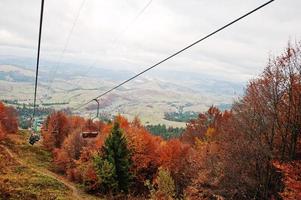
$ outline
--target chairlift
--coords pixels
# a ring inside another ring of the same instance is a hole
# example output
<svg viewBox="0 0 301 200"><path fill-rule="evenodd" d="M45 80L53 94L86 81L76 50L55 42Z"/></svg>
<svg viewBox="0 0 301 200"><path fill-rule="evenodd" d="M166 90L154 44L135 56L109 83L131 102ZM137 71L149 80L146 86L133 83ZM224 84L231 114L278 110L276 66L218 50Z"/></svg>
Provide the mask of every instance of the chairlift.
<svg viewBox="0 0 301 200"><path fill-rule="evenodd" d="M97 131L84 131L86 132L82 132L81 135L83 138L94 138L100 133Z"/></svg>
<svg viewBox="0 0 301 200"><path fill-rule="evenodd" d="M39 135L40 129L40 125L41 125L37 119L33 119L33 122L31 128L29 129L31 133L30 137L29 138L29 143L32 145L40 140L40 133Z"/></svg>
<svg viewBox="0 0 301 200"><path fill-rule="evenodd" d="M40 140L40 135L35 133L33 133L30 135L29 142L31 145L32 145Z"/></svg>
<svg viewBox="0 0 301 200"><path fill-rule="evenodd" d="M95 138L99 133L99 131L82 131L81 134L82 138L86 139L91 138ZM99 105L100 107L99 100L97 99L95 99L93 100L97 102L97 112L96 117L92 119L93 122L95 119L99 119Z"/></svg>

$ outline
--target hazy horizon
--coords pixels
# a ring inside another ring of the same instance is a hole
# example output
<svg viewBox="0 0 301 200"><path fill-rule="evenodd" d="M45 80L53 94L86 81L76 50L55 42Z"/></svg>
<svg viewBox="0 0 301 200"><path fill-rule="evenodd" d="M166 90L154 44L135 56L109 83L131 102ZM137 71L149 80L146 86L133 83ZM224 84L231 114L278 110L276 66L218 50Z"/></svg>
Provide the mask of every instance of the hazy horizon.
<svg viewBox="0 0 301 200"><path fill-rule="evenodd" d="M248 0L243 2L236 0L227 1L221 8L218 1L166 1L147 0L143 1L134 0L120 1L100 1L65 0L61 1L46 1L41 49L41 67L48 62L56 63L53 67L59 70L63 67L63 63L78 64L87 68L91 66L116 70L127 70L135 73L155 63L188 44L263 3L264 1L258 0L254 1ZM300 20L301 14L298 9L301 5L300 1L295 0L289 2L278 0L256 13L175 58L160 66L157 70L200 72L204 74L213 75L229 81L245 82L260 73L265 66L269 55L275 55L282 50L290 39L294 42L300 38L301 34ZM24 57L35 63L40 1L34 0L16 3L16 0L5 0L0 2L0 12L6 17L0 19L0 55L3 59L12 57L17 59ZM72 35L68 36L73 26Z"/></svg>

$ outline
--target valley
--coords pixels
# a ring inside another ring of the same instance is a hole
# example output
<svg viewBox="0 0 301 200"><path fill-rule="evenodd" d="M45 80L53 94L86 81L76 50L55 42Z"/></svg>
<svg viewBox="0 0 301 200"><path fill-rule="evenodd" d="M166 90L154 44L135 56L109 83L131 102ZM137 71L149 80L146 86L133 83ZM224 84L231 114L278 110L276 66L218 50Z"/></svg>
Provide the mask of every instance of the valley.
<svg viewBox="0 0 301 200"><path fill-rule="evenodd" d="M184 73L172 73L155 71L122 87L110 94L100 100L100 115L110 118L117 114L121 114L131 119L138 116L144 124L164 124L168 126L179 127L185 127L186 121L168 120L163 116L169 113L179 113L192 111L196 110L200 112L204 111L213 105L222 107L230 108L232 100L242 93L242 86L238 83L234 83L216 80L212 77L207 77L186 72L187 76L180 76ZM132 72L121 72L95 68L87 72L85 67L77 67L77 70L70 70L71 66L65 66L64 70L58 70L54 73L52 68L42 66L40 75L38 91L38 103L40 108L58 109L69 109L76 114L86 117L95 117L97 108L96 103L92 103L85 107L78 110L72 110L77 106L88 101L91 97L95 97L121 82L127 77L131 76ZM33 68L16 65L6 65L2 64L0 67L0 95L2 100L6 100L8 103L17 100L12 106L31 105L33 96L32 97L34 74Z"/></svg>

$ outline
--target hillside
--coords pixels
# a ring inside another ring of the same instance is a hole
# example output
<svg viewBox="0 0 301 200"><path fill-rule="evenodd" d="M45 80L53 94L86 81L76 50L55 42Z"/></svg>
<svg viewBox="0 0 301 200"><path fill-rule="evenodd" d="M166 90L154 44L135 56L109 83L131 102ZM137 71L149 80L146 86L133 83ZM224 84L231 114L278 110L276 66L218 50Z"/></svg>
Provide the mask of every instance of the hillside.
<svg viewBox="0 0 301 200"><path fill-rule="evenodd" d="M169 126L180 127L184 127L186 122L177 122L164 119L164 114L170 112L178 112L180 107L185 111L196 111L201 112L206 110L212 105L220 106L229 105L234 97L241 93L242 89L242 83L224 81L205 75L197 75L193 73L185 72L179 72L157 71L126 85L115 92L105 97L101 101L101 114L113 116L119 113L124 115L131 119L138 115L144 124L165 124ZM80 66L74 70L68 65L54 73L48 66L42 66L39 79L38 96L38 102L42 107L60 109L69 107L72 108L97 96L111 87L134 74L126 71L122 72L97 68L92 68L88 74L86 67ZM34 73L33 68L17 65L0 65L0 95L2 100L17 100L19 105L32 103L32 97ZM96 115L96 105L92 103L87 107L80 110L76 114L87 117Z"/></svg>
<svg viewBox="0 0 301 200"><path fill-rule="evenodd" d="M178 110L164 117L180 120L191 115L195 117L186 124L185 129L174 129L164 126L145 126L138 118L130 119L125 115L116 115L111 121L93 120L63 111L54 111L45 118L40 131L36 130L36 134L40 134L41 139L33 142L33 146L28 144L28 138L36 138L35 134L19 130L18 113L13 107L0 102L0 153L1 157L0 194L3 199L127 199L174 200L172 199L208 200L232 199L285 200L300 199L300 171L301 139L300 135L301 125L301 79L300 62L301 50L300 46L288 47L284 53L270 62L260 76L250 81L243 97L233 103L231 110L221 110L213 105L206 111L198 114L185 110L192 104L179 105L176 101L182 97L170 93L166 94L175 100L170 105ZM122 88L121 93L126 91L132 95L125 96L110 94L103 108L110 106L115 99L136 103L131 88ZM142 97L152 99L147 90L135 87ZM147 87L158 90L167 86L156 82ZM148 105L149 111L156 112L152 105ZM19 104L11 100L10 104ZM196 96L191 95L191 100Z"/></svg>
<svg viewBox="0 0 301 200"><path fill-rule="evenodd" d="M21 131L16 134L9 134L7 138L0 143L0 199L7 200L19 199L26 200L39 199L43 200L56 199L62 199L66 200L77 199L94 199L94 197L85 194L79 187L72 183L62 176L54 173L51 162L52 162L51 154L40 146L32 146L28 144L28 138L29 136L27 131Z"/></svg>
<svg viewBox="0 0 301 200"><path fill-rule="evenodd" d="M179 0L120 0L112 1L62 0L58 1L40 0L0 0L0 68L0 200L301 200L301 0L284 1L268 0L223 1Z"/></svg>

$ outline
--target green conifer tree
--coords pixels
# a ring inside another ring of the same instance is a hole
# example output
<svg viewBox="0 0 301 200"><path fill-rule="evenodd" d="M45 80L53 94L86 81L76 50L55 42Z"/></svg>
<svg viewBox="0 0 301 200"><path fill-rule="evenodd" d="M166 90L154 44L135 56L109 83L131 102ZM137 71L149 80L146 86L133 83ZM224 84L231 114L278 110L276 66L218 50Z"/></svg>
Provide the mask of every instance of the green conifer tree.
<svg viewBox="0 0 301 200"><path fill-rule="evenodd" d="M106 140L104 145L102 148L102 152L101 159L95 159L95 164L97 173L104 188L111 190L105 192L111 192L113 189L113 192L118 191L127 193L132 179L132 175L130 171L131 163L131 155L129 150L127 147L127 142L119 126L118 122L115 122L113 127L111 133ZM110 173L106 173L107 170L103 170L104 168L108 169L108 165Z"/></svg>

